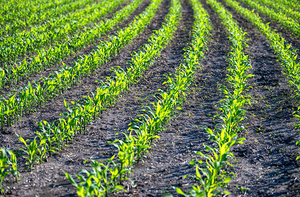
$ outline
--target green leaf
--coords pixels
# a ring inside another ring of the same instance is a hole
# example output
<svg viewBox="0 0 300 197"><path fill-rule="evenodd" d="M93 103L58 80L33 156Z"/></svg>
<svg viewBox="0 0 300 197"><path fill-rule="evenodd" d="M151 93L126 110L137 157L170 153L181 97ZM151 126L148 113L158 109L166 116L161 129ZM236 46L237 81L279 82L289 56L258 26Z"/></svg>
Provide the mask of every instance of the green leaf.
<svg viewBox="0 0 300 197"><path fill-rule="evenodd" d="M233 178L232 177L228 177L224 179L223 183L226 183L231 182L229 181Z"/></svg>
<svg viewBox="0 0 300 197"><path fill-rule="evenodd" d="M175 189L178 194L185 195L185 194L181 189L176 187L176 189Z"/></svg>
<svg viewBox="0 0 300 197"><path fill-rule="evenodd" d="M124 190L124 187L120 185L116 185L118 186L115 186L115 188L120 190Z"/></svg>
<svg viewBox="0 0 300 197"><path fill-rule="evenodd" d="M77 187L78 185L77 184L72 177L73 176L71 176L66 172L63 170L62 170L65 174L65 175L69 181L70 181L73 186Z"/></svg>

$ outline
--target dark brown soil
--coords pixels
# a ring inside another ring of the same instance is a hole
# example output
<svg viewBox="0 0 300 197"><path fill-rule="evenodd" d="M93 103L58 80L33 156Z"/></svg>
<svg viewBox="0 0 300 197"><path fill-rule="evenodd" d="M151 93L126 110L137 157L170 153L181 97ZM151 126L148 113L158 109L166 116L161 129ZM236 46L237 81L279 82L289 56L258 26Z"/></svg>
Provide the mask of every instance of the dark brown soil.
<svg viewBox="0 0 300 197"><path fill-rule="evenodd" d="M236 157L231 162L235 167L227 170L235 172L235 176L226 189L234 196L300 196L300 176L299 163L294 160L299 154L299 149L295 144L299 137L298 131L294 129L293 124L297 121L292 114L298 105L297 100L288 86L282 73L282 68L268 42L254 26L229 7L226 7L234 16L238 23L247 33L249 47L245 51L250 57L252 68L250 72L256 75L249 82L249 89L248 93L251 97L252 105L247 107L246 119L242 123L247 128L238 135L247 139L243 145L237 145L233 147L233 152ZM128 193L122 192L110 196L161 196L166 193L178 196L172 186L179 187L185 192L198 182L191 178L183 179L184 175L190 175L195 174L195 168L189 165L191 159L200 157L194 154L198 151L204 151L203 144L211 144L203 127L213 128L217 123L214 115L218 114L218 103L223 97L219 87L226 84L228 60L227 59L231 44L228 39L225 28L218 16L205 1L200 0L204 7L209 13L213 28L209 41L206 59L200 61L201 69L197 70L193 84L182 107L168 125L166 130L159 134L160 138L153 145L142 161L134 166L130 178L135 182L135 188L128 182L123 183ZM86 135L79 135L65 148L49 157L48 161L37 165L32 172L21 171L21 180L14 184L8 180L3 183L11 188L7 191L10 196L76 196L76 190L65 177L63 170L74 176L78 170L90 168L88 164L82 164L87 159L93 159L99 161L106 159L117 153L117 149L106 142L123 137L115 133L127 132L128 124L141 113L142 106L154 101L152 95L156 93L158 89L168 89L163 84L167 75L174 73L183 59L184 49L192 39L191 34L193 22L193 10L187 0L182 0L182 18L173 39L151 66L142 79L120 98L118 102L104 113L100 118L89 126ZM153 32L161 27L164 18L168 12L170 1L164 0L157 14L141 35L108 62L79 84L39 109L36 113L25 117L21 121L9 128L10 134L0 134L1 147L15 149L24 148L13 133L18 133L26 139L32 139L38 128L35 122L45 120L51 122L57 120L61 112L65 111L63 104L63 98L68 102L76 101L89 92L95 90L100 83L96 81L112 75L111 68L115 66L126 67L134 52L139 50ZM132 16L118 27L122 28L132 20L134 16L143 11L151 0L144 2ZM25 159L18 158L19 169L23 169L25 165ZM79 54L88 54L95 46L91 46ZM295 38L289 37L295 47L298 42Z"/></svg>

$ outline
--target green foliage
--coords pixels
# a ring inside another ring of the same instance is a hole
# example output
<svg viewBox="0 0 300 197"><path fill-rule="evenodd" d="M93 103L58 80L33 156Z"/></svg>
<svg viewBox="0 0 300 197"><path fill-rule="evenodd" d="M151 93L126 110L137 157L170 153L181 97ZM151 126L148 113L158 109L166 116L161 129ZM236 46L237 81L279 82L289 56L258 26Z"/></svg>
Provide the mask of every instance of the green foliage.
<svg viewBox="0 0 300 197"><path fill-rule="evenodd" d="M0 111L3 112L0 116L1 122L1 127L9 126L21 118L23 113L27 114L33 111L41 105L66 91L69 87L79 82L80 78L87 76L97 68L108 60L123 47L131 41L145 28L146 24L150 21L151 17L146 17L148 14L152 16L155 10L148 10L148 11L141 15L139 20L135 19L130 26L124 29L120 29L110 40L99 44L98 49L92 52L91 55L81 57L76 63L74 67L69 67L65 66L52 74L47 78L42 78L40 83L33 82L22 88L14 94L9 95L9 99L2 98L0 101ZM137 6L142 0L136 0L121 11L115 14L114 18L110 19L103 23L105 31L109 30L114 25L128 16ZM95 34L99 34L102 31L99 25L97 28L100 32L95 32ZM16 95L19 95L20 99L16 99ZM117 69L121 73L121 69ZM45 58L49 60L49 57Z"/></svg>
<svg viewBox="0 0 300 197"><path fill-rule="evenodd" d="M0 48L1 60L2 63L6 62L7 63L14 60L18 57L24 55L29 52L36 52L36 50L45 47L51 43L54 44L58 41L63 39L68 40L68 35L77 31L81 28L96 21L100 18L107 14L123 2L124 0L117 1L109 0L105 0L98 3L92 4L87 6L83 9L75 13L71 12L66 16L64 16L58 19L54 18L48 21L43 25L31 28L30 31L23 31L21 30L10 36L5 37L0 44ZM82 2L83 5L91 2L91 0L86 0Z"/></svg>
<svg viewBox="0 0 300 197"><path fill-rule="evenodd" d="M69 57L77 51L80 50L100 37L105 33L112 29L112 27L119 23L131 14L134 10L141 2L141 0L135 0L127 5L126 7L119 11L115 13L111 19L107 19L99 22L91 27L85 28L83 32L79 31L79 32L72 36L72 38L67 37L63 40L55 43L53 47L39 49L36 51L37 55L28 58L23 60L21 64L16 63L12 66L8 67L4 67L3 74L0 70L0 88L2 87L11 85L12 82L17 83L29 77L33 74L42 71L46 68L58 63L65 58ZM116 2L110 6L112 7L122 2ZM102 9L102 13L106 13L110 10Z"/></svg>
<svg viewBox="0 0 300 197"><path fill-rule="evenodd" d="M260 1L246 0L242 0L242 2L243 2L267 16L276 21L296 35L299 39L300 33L300 25L298 21L293 19L289 17L285 14L279 11L279 9L274 10L262 4L260 4L257 2L263 3L267 3L269 6L271 3L273 8L274 3L273 1L259 0ZM295 13L297 16L298 17L300 16L299 12L295 12L291 10L287 10L288 14ZM281 9L284 7L280 6ZM274 8L277 8L278 4L277 6Z"/></svg>
<svg viewBox="0 0 300 197"><path fill-rule="evenodd" d="M1 148L0 151L0 193L2 190L3 194L5 194L4 189L2 185L2 183L5 177L10 174L11 175L17 179L18 179L19 175L19 173L17 167L17 160L16 156L14 152L8 149Z"/></svg>
<svg viewBox="0 0 300 197"><path fill-rule="evenodd" d="M20 136L16 134L21 142L25 145L26 149L19 149L27 155L25 156L23 155L24 158L28 160L28 164L27 162L26 164L30 165L24 169L28 169L31 171L33 168L34 170L34 165L40 161L41 161L40 153L42 152L39 147L41 146L43 149L43 145L45 142L43 139L38 146L37 138L34 138L34 140L27 140L26 141ZM29 141L29 145L26 143Z"/></svg>

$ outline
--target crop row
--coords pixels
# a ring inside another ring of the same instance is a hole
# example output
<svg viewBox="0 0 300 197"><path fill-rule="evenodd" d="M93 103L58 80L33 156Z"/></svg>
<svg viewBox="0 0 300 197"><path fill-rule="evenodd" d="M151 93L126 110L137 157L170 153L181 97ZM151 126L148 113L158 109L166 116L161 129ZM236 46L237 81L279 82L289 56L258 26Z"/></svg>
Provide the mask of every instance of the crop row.
<svg viewBox="0 0 300 197"><path fill-rule="evenodd" d="M82 174L76 175L81 181L79 184L75 182L71 176L67 173L65 173L70 182L77 187L77 192L79 196L92 196L94 192L96 196L108 195L106 194L114 191L117 189L121 190L125 189L120 184L124 180L129 179L126 174L130 173L134 164L141 160L142 156L151 146L153 140L159 138L158 133L165 130L165 125L170 119L176 108L184 101L185 93L189 86L192 82L194 73L200 58L203 57L203 51L206 47L207 37L211 28L208 23L208 17L207 13L200 9L198 1L192 1L195 15L195 18L192 43L185 54L184 63L176 71L174 78L169 77L165 83L169 86L169 92L160 91L157 102L151 103L154 109L152 109L148 106L145 110L145 114L139 115L140 119L135 119L135 122L129 124L129 128L130 134L123 133L125 140L118 139L113 142L109 142L118 148L118 161L114 161L115 156L100 163L96 161L92 160L92 170L81 170L80 173L86 173L87 177L80 175Z"/></svg>
<svg viewBox="0 0 300 197"><path fill-rule="evenodd" d="M82 170L80 172L86 172L88 177L86 178L81 175L77 175L81 182L77 184L70 175L66 173L67 177L73 185L77 187L77 194L80 196L93 196L94 193L97 196L107 196L109 193L125 189L120 184L123 180L127 180L128 178L126 174L130 173L133 164L139 161L142 155L150 146L150 142L157 137L155 133L168 118L173 107L167 97L163 100L152 104L156 107L156 111L151 111L152 113L144 116L146 122L140 121L128 129L131 130L130 134L123 133L126 139L122 140L118 139L113 142L107 142L115 145L118 149L118 161L114 161L115 156L114 156L108 160L105 160L100 163L96 161L91 161L93 170L92 171ZM143 76L143 72L149 65L152 58L156 57L172 37L178 23L180 14L181 6L178 0L172 0L170 11L165 20L166 22L159 31L158 31L149 38L150 43L145 45L142 50L140 50L137 56L140 61L136 61L136 57L132 59L132 69L128 70L127 75L130 83L134 82L135 78ZM169 103L168 107L165 106Z"/></svg>
<svg viewBox="0 0 300 197"><path fill-rule="evenodd" d="M121 49L139 35L139 34L151 20L155 13L155 10L153 6L159 6L155 4L148 8L147 11L138 18L133 21L127 28L118 30L115 36L111 36L109 40L101 43L97 47L98 49L93 51L90 55L81 56L77 62L75 62L73 67L65 66L58 71L52 74L47 78L42 77L41 82L28 82L28 85L24 87L16 93L8 96L8 99L2 99L0 103L0 119L1 129L5 126L9 126L22 117L23 114L28 114L49 100L61 94L73 85L78 83L80 79L88 75L97 68L107 61Z"/></svg>
<svg viewBox="0 0 300 197"><path fill-rule="evenodd" d="M263 5L265 5L270 7L275 10L274 11L278 12L278 14L290 16L292 18L299 21L300 19L300 13L298 11L294 11L294 9L287 6L283 5L278 2L276 2L269 0L259 0L257 1Z"/></svg>
<svg viewBox="0 0 300 197"><path fill-rule="evenodd" d="M299 22L289 17L282 13L274 11L273 9L266 7L268 6L261 5L255 1L249 0L242 0L240 1L250 6L255 9L259 12L269 17L283 26L288 30L295 34L298 38L300 35L300 26Z"/></svg>
<svg viewBox="0 0 300 197"><path fill-rule="evenodd" d="M57 20L53 19L53 21L48 21L47 24L38 27L34 27L29 31L24 31L15 35L5 38L0 43L0 55L2 64L6 62L11 61L20 56L30 52L36 52L36 51L50 43L54 43L60 40L67 39L68 35L81 28L97 20L103 16L110 12L123 2L125 0L116 1L118 0L105 0L96 4L90 5L81 11L74 13L70 13L68 15ZM89 1L91 0L84 0Z"/></svg>
<svg viewBox="0 0 300 197"><path fill-rule="evenodd" d="M232 179L231 173L225 170L225 166L232 166L227 159L232 158L231 147L237 143L243 143L244 138L238 138L238 133L244 128L239 124L245 117L245 110L243 109L246 103L250 103L250 100L244 95L247 90L247 78L254 76L247 73L251 66L249 63L248 56L244 54L243 49L248 46L245 43L245 32L239 27L237 23L232 17L231 13L225 9L223 5L215 0L207 0L208 4L214 9L221 19L229 34L229 39L232 43L231 48L231 52L229 52L229 67L227 68L228 74L227 81L230 87L223 86L221 89L225 98L220 101L219 108L222 114L215 116L222 122L214 127L214 129L206 128L209 138L214 142L212 146L204 145L205 150L209 153L196 152L203 157L205 161L192 159L191 164L196 166L196 173L195 177L200 183L196 185L188 192L186 194L178 188L176 189L178 193L187 196L205 196L210 197L224 193L229 195L229 191L220 191L219 188L224 188L228 182Z"/></svg>
<svg viewBox="0 0 300 197"><path fill-rule="evenodd" d="M283 5L285 5L289 7L294 9L295 11L299 11L300 9L300 5L298 1L296 0L274 0L282 4Z"/></svg>
<svg viewBox="0 0 300 197"><path fill-rule="evenodd" d="M85 6L95 1L96 0L82 1L78 1L74 2L74 0L65 0L58 3L54 2L50 4L55 4L55 7L51 9L45 10L41 10L37 12L30 9L30 13L14 12L10 12L6 15L0 16L0 21L4 24L1 27L0 32L0 36L4 36L4 34L9 34L9 35L17 33L15 32L18 28L19 33L22 29L29 27L32 28L32 25L37 24L41 22L48 22L46 21L52 18L53 19L58 19L58 15L61 18L67 13Z"/></svg>
<svg viewBox="0 0 300 197"><path fill-rule="evenodd" d="M254 24L257 28L270 42L271 47L273 48L275 52L277 57L284 69L284 73L287 77L289 85L293 88L298 96L300 93L300 65L298 57L295 50L291 50L291 44L286 43L285 39L278 33L272 30L269 25L264 23L262 19L256 14L247 9L240 6L236 1L232 0L225 0L226 3L234 8L238 12ZM295 116L299 119L300 124L300 116L296 114ZM300 107L299 107L297 112L294 113L299 113Z"/></svg>
<svg viewBox="0 0 300 197"><path fill-rule="evenodd" d="M37 51L37 55L27 58L28 60L24 59L20 64L16 64L12 66L6 66L1 70L0 68L0 89L4 87L8 87L13 83L17 84L19 82L29 77L34 73L38 73L42 71L46 68L56 64L75 53L94 41L105 33L112 29L115 25L119 23L132 13L141 2L141 0L135 0L123 9L115 13L111 19L103 20L91 27L85 28L83 32L80 32L68 40L64 42L59 43L57 42L54 46L47 49L42 49Z"/></svg>
<svg viewBox="0 0 300 197"><path fill-rule="evenodd" d="M57 5L60 5L69 0L53 1L50 2L47 0L32 1L26 0L21 1L17 0L3 0L0 4L1 9L0 10L0 21L2 22L6 22L5 18L6 19L11 17L5 15L12 15L16 17L17 18L23 18L27 16L28 14L37 12L38 11L49 9Z"/></svg>

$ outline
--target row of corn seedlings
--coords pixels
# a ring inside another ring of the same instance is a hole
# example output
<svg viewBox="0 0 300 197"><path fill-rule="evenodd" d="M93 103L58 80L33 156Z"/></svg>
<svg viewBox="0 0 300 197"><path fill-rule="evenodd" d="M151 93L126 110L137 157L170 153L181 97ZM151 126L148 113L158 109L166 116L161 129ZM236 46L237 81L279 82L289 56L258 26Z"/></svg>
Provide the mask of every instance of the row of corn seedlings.
<svg viewBox="0 0 300 197"><path fill-rule="evenodd" d="M112 18L100 22L94 26L85 29L84 31L74 35L73 37L64 42L60 43L56 43L54 47L50 47L49 49L42 49L38 51L36 56L33 56L23 60L20 64L16 63L12 66L6 66L6 64L2 70L0 67L0 89L4 87L8 87L13 83L17 84L19 82L25 79L30 77L34 73L38 73L42 71L46 68L51 66L59 62L75 53L94 41L105 33L112 29L115 25L119 23L126 18L135 10L142 0L135 0L130 3L124 8L120 11L116 12Z"/></svg>
<svg viewBox="0 0 300 197"><path fill-rule="evenodd" d="M211 29L207 12L202 8L198 1L192 0L194 10L195 18L192 43L185 54L184 64L176 71L175 78L169 78L165 83L169 84L170 90L167 92L161 91L158 101L152 104L154 107L153 111L150 107L145 108L146 114L139 115L141 118L130 124L130 134L123 133L125 140L118 139L113 142L109 142L117 147L119 151L118 156L118 161L114 161L115 156L101 163L92 160L92 170L81 170L80 173L86 173L87 177L80 175L76 175L81 181L78 185L67 172L66 174L67 177L73 185L77 187L77 191L80 196L92 196L94 191L97 194L93 188L95 185L99 188L101 192L107 191L107 187L113 188L117 186L123 189L123 187L119 185L122 180L127 179L126 174L130 172L133 165L141 159L143 154L151 148L151 144L154 139L158 138L157 134L165 129L164 126L167 123L174 112L175 108L184 100L185 92L192 81L195 68L203 54L208 36Z"/></svg>
<svg viewBox="0 0 300 197"><path fill-rule="evenodd" d="M247 9L240 6L236 1L232 0L225 0L226 3L232 7L239 13L253 23L258 29L270 42L271 47L275 50L277 57L284 69L284 73L287 77L288 82L291 88L295 88L293 89L298 97L300 93L300 65L296 51L291 49L291 44L286 43L285 39L279 34L272 30L268 24L265 24L258 14L256 14ZM300 113L300 106L297 111L293 113L295 113L295 117L299 118L296 128L300 128L300 116L297 114ZM297 142L299 146L300 142ZM296 158L299 159L299 157Z"/></svg>
<svg viewBox="0 0 300 197"><path fill-rule="evenodd" d="M255 9L259 12L269 17L283 26L288 30L290 31L298 37L300 36L300 25L298 21L291 18L282 13L274 11L273 9L266 7L268 6L261 5L255 1L249 0L242 0L240 1L250 6Z"/></svg>
<svg viewBox="0 0 300 197"><path fill-rule="evenodd" d="M95 1L95 0L84 1L78 0L74 2L74 0L64 0L59 2L53 1L55 2L48 3L48 5L53 5L54 7L50 9L47 6L45 10L43 5L38 8L44 8L44 9L40 10L38 10L34 9L34 6L30 7L29 8L26 12L19 11L15 12L16 11L11 11L4 15L0 15L0 24L1 22L0 36L3 36L4 34L8 34L10 35L15 33L15 30L20 29L28 28L29 26L37 24L43 22L45 22L50 19L55 17L56 19L63 16L64 15L68 12L71 11L81 8Z"/></svg>
<svg viewBox="0 0 300 197"><path fill-rule="evenodd" d="M52 2L50 2L47 0L42 0L38 1L32 0L25 0L21 1L17 0L4 0L0 2L0 23L5 22L7 18L11 18L9 16L7 17L6 15L12 15L16 17L14 18L23 18L25 17L32 12L34 13L41 10L51 9L52 8L56 5L60 5L66 1L70 0L66 0L56 1L56 3Z"/></svg>
<svg viewBox="0 0 300 197"><path fill-rule="evenodd" d="M142 50L136 54L134 56L131 61L131 66L127 72L120 68L114 68L115 78L109 78L107 82L101 84L101 86L94 92L77 102L72 102L72 107L70 106L64 101L65 106L68 111L63 113L64 118L60 118L56 122L50 123L43 121L37 123L41 129L41 131L36 133L39 139L39 140L36 139L30 142L30 145L27 145L23 138L19 136L19 139L24 143L26 147L30 147L31 144L35 144L34 146L36 151L30 153L31 157L36 159L29 161L29 167L31 170L34 164L37 160L43 161L41 160L53 152L61 149L68 141L73 140L74 136L79 133L86 133L86 128L89 123L95 120L102 111L116 102L116 100L121 93L128 90L129 86L136 82L142 75L145 70L147 70L150 63L159 53L166 44L170 37L167 31L169 26L161 30L161 37L159 37L155 34L149 39L151 43L144 46L144 51ZM165 38L158 40L158 39L165 35ZM158 4L161 0L157 0ZM27 148L28 153L29 148Z"/></svg>
<svg viewBox="0 0 300 197"><path fill-rule="evenodd" d="M232 166L228 160L232 157L231 148L237 143L242 143L246 138L238 138L238 132L244 129L239 123L245 118L245 110L243 109L246 103L250 103L250 100L244 94L247 89L247 78L254 76L247 73L251 66L249 63L248 56L244 54L243 49L248 46L245 43L245 32L239 27L237 23L232 17L231 13L224 8L224 6L215 0L207 0L207 2L219 15L228 32L230 41L232 42L231 51L229 54L229 66L227 69L229 72L227 79L230 87L223 86L221 89L225 97L220 103L219 109L222 113L216 117L220 119L221 123L215 126L213 130L208 128L205 129L209 135L209 138L214 142L212 146L204 145L205 149L208 153L198 152L196 153L202 156L205 161L199 160L193 160L189 163L196 166L196 175L193 176L199 181L199 184L194 186L191 190L185 193L180 189L176 188L177 192L185 196L201 196L210 197L224 193L229 195L229 191L221 191L218 189L226 187L226 185L232 178L231 173L225 170L225 166Z"/></svg>
<svg viewBox="0 0 300 197"><path fill-rule="evenodd" d="M118 30L115 36L111 36L110 40L103 42L98 45L98 49L93 51L90 55L81 56L77 62L75 62L73 67L64 66L64 67L52 74L47 78L42 78L40 83L36 82L28 83L28 85L22 88L14 94L10 94L7 99L3 98L0 101L0 120L1 130L5 126L9 126L20 119L24 114L28 114L48 101L61 94L75 84L79 83L81 78L89 75L93 71L107 61L121 49L139 35L153 17L157 10L160 1L153 1L150 6L126 28Z"/></svg>
<svg viewBox="0 0 300 197"><path fill-rule="evenodd" d="M281 4L289 7L290 8L294 9L295 11L299 11L300 9L300 2L299 2L296 0L275 0L276 2L281 3Z"/></svg>
<svg viewBox="0 0 300 197"><path fill-rule="evenodd" d="M16 58L31 52L35 52L41 48L46 46L50 43L54 43L58 41L68 37L68 35L80 30L83 27L93 22L98 20L105 15L109 13L123 2L125 0L105 0L95 4L89 5L84 9L80 11L73 13L72 12L63 17L59 19L54 19L48 22L44 25L37 27L33 27L28 31L24 30L24 31L14 35L4 38L0 43L0 52L1 60L2 64L10 62L15 60Z"/></svg>
<svg viewBox="0 0 300 197"><path fill-rule="evenodd" d="M158 138L158 133L165 129L165 125L170 119L174 113L177 106L182 104L184 100L185 94L193 80L193 75L194 73L200 58L203 57L203 51L206 47L207 37L211 28L209 23L209 19L207 14L202 8L199 12L200 7L198 1L193 1L195 12L194 38L191 45L185 54L184 62L176 71L174 78L169 76L165 84L168 84L169 88L167 92L160 90L160 91L157 97L157 102L152 103L152 108L148 106L144 109L145 114L138 115L140 118L131 123L129 128L130 134L122 133L126 138L122 140L118 139L112 142L107 142L112 144L118 148L118 160L116 161L114 156L111 158L100 163L91 159L91 163L92 170L81 170L80 173L85 173L86 175L79 174L75 176L80 179L80 183L76 183L72 177L67 173L65 173L70 182L77 188L77 194L80 196L107 196L107 193L125 189L121 186L122 180L128 180L128 173L130 173L134 164L142 159L143 154L147 152L153 141ZM176 3L176 0L171 1Z"/></svg>
<svg viewBox="0 0 300 197"><path fill-rule="evenodd" d="M61 114L65 117L58 120L56 122L50 123L43 121L37 123L41 130L36 133L36 138L28 143L21 136L17 136L24 144L26 148L21 150L27 155L26 159L28 160L28 169L33 169L35 163L40 162L49 155L57 150L61 150L63 146L73 139L74 136L79 133L86 132L86 127L90 122L95 120L98 114L102 112L106 108L114 103L120 93L127 90L129 85L135 82L135 81L147 67L146 67L157 54L159 48L146 45L145 47L148 51L148 53L141 52L135 55L132 61L132 66L127 73L119 68L114 68L116 77L107 79L108 81L105 83L93 93L85 97L80 102L72 102L72 108L64 101L65 106L68 111ZM159 4L160 4L161 0L154 0L145 11L141 14L140 23L134 25L141 26L145 26L155 13ZM132 25L130 30L134 30ZM144 24L141 24L143 19ZM149 16L149 19L145 18Z"/></svg>
<svg viewBox="0 0 300 197"><path fill-rule="evenodd" d="M2 193L5 194L4 188L2 185L3 181L6 176L11 175L18 180L19 174L17 166L17 160L16 156L14 152L8 149L1 148L0 151L0 195L2 191Z"/></svg>
<svg viewBox="0 0 300 197"><path fill-rule="evenodd" d="M270 0L259 0L256 2L262 3L260 4L265 5L272 8L276 12L279 14L284 15L290 16L292 18L299 21L300 19L300 15L299 11L296 11L292 8L288 6L286 6L275 0L275 2Z"/></svg>

